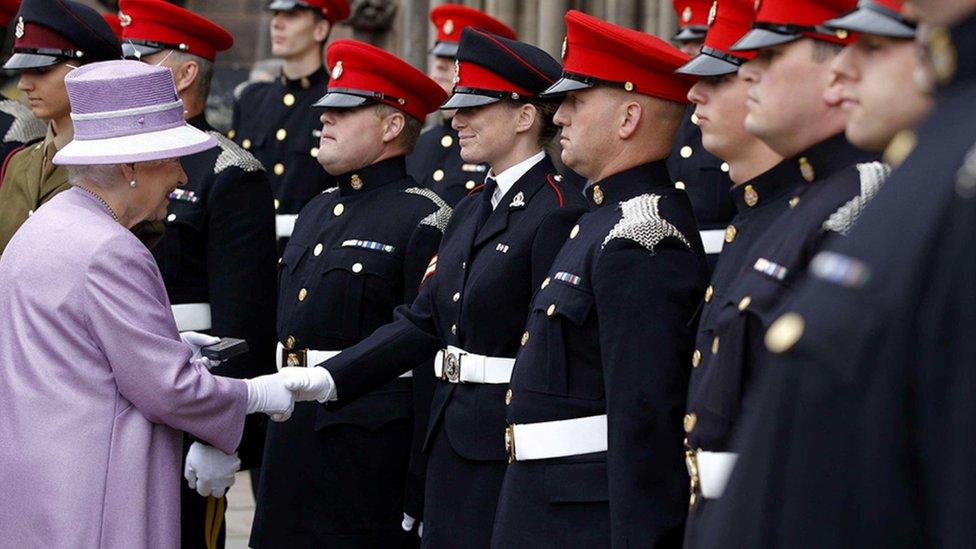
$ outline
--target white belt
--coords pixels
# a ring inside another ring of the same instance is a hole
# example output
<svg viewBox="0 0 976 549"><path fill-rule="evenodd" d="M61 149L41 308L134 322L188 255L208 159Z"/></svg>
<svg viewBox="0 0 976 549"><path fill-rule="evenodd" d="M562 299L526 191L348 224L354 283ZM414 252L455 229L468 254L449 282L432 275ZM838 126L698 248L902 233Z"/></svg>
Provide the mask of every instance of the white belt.
<svg viewBox="0 0 976 549"><path fill-rule="evenodd" d="M280 342L277 344L276 359L276 364L278 371L285 367L299 367L314 366L330 359L340 354L342 351L326 351L306 349L294 350L287 350ZM411 370L399 376L401 378L410 378L414 375Z"/></svg>
<svg viewBox="0 0 976 549"><path fill-rule="evenodd" d="M608 447L607 428L607 415L599 415L587 417L527 424L508 425L505 435L505 443L510 462L556 458L607 451Z"/></svg>
<svg viewBox="0 0 976 549"><path fill-rule="evenodd" d="M700 236L705 254L717 254L721 252L723 248L725 239L725 230L700 230Z"/></svg>
<svg viewBox="0 0 976 549"><path fill-rule="evenodd" d="M696 454L698 479L701 495L707 499L721 499L739 454L728 452L714 452L699 450Z"/></svg>
<svg viewBox="0 0 976 549"><path fill-rule="evenodd" d="M453 383L509 384L516 359L510 358L492 357L470 353L453 346L449 346L444 350L438 351L434 364L435 377Z"/></svg>
<svg viewBox="0 0 976 549"><path fill-rule="evenodd" d="M172 305L172 311L179 332L190 331L206 331L212 328L211 307L209 303L189 303Z"/></svg>
<svg viewBox="0 0 976 549"><path fill-rule="evenodd" d="M290 238L293 232L297 217L297 214L276 214L276 234L278 238Z"/></svg>

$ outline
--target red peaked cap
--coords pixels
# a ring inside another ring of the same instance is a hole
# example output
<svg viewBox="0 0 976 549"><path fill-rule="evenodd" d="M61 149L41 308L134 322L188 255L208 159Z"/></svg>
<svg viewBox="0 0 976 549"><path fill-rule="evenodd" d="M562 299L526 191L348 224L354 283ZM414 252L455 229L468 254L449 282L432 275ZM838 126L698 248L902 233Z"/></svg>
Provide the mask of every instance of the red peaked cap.
<svg viewBox="0 0 976 549"><path fill-rule="evenodd" d="M356 40L343 39L332 43L327 50L327 64L332 67L326 95L314 106L329 108L352 108L374 101L390 105L421 121L446 101L448 95L438 84L408 63L377 47Z"/></svg>
<svg viewBox="0 0 976 549"><path fill-rule="evenodd" d="M462 5L454 4L441 4L430 11L430 19L437 31L436 43L431 52L434 56L452 57L456 56L457 48L463 29L470 27L480 29L499 36L513 40L517 39L516 32L503 22L479 10Z"/></svg>
<svg viewBox="0 0 976 549"><path fill-rule="evenodd" d="M20 6L20 0L0 0L0 25L6 27L16 14Z"/></svg>
<svg viewBox="0 0 976 549"><path fill-rule="evenodd" d="M138 44L146 42L165 45L169 49L183 51L213 61L217 52L229 49L234 44L233 36L223 28L198 14L162 0L120 0L120 15L123 26L123 42L131 42Z"/></svg>
<svg viewBox="0 0 976 549"><path fill-rule="evenodd" d="M570 10L565 17L567 33L563 57L563 78L546 92L573 91L574 87L568 80L581 81L588 78L601 80L592 84L615 85L641 94L681 103L688 103L687 93L696 80L674 72L689 60L689 56L657 37L615 25L576 10Z"/></svg>
<svg viewBox="0 0 976 549"><path fill-rule="evenodd" d="M679 28L691 26L706 27L707 23L709 10L713 3L713 0L672 0L674 10L677 15Z"/></svg>
<svg viewBox="0 0 976 549"><path fill-rule="evenodd" d="M350 16L351 10L348 0L271 0L265 8L272 11L291 11L297 9L311 9L319 12L322 16L333 24L346 19Z"/></svg>
<svg viewBox="0 0 976 549"><path fill-rule="evenodd" d="M109 25L116 36L120 40L122 39L123 29L120 18L116 15L111 13L102 13L102 16L105 21Z"/></svg>
<svg viewBox="0 0 976 549"><path fill-rule="evenodd" d="M851 43L855 40L854 36L844 30L834 31L822 26L826 20L838 17L854 9L857 0L756 0L755 7L757 11L753 29L734 45L733 49L738 51L760 49L790 42L803 37L844 45Z"/></svg>
<svg viewBox="0 0 976 549"><path fill-rule="evenodd" d="M702 52L680 68L678 72L698 76L718 76L737 72L743 62L754 57L756 52L750 51L732 53L731 47L750 30L755 15L754 0L723 0L719 3L715 3L709 15L709 29L702 47Z"/></svg>

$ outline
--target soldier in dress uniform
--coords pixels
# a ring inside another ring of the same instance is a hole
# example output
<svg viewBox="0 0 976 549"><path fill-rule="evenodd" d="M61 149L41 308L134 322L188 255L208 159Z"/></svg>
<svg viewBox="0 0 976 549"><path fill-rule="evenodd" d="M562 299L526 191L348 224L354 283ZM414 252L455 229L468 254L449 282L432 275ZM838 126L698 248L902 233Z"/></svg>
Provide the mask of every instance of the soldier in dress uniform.
<svg viewBox="0 0 976 549"><path fill-rule="evenodd" d="M668 161L669 172L676 187L685 190L691 200L710 267L714 268L719 254L723 246L723 230L736 212L730 192L733 184L729 177L729 164L708 151L702 144L702 135L693 105L688 107L675 139ZM714 20L717 2L709 0L674 0L673 7L678 16L679 29L672 39L682 51L693 57L699 54L708 29L710 20Z"/></svg>
<svg viewBox="0 0 976 549"><path fill-rule="evenodd" d="M189 124L216 137L219 147L181 159L189 181L173 193L165 220L165 235L153 249L180 331L198 331L247 340L249 353L224 362L211 371L215 374L243 379L274 372L275 327L274 322L276 288L274 222L271 188L265 171L253 156L215 130L207 122L204 112L217 52L231 48L234 39L225 29L194 13L161 0L121 0L120 5L124 27L123 53L126 57L170 68ZM238 451L229 455L187 436L185 470L194 485L182 484L182 546L215 548L224 546L226 500L223 496L238 470L259 467L264 441L264 421L254 415L246 420L244 433Z"/></svg>
<svg viewBox="0 0 976 549"><path fill-rule="evenodd" d="M301 212L279 266L280 286L278 309L279 361L284 370L302 370L355 344L392 319L395 306L413 301L430 258L435 254L451 209L432 191L420 188L406 173L404 155L410 152L420 132L424 118L447 98L438 84L395 56L362 42L342 39L329 46L327 56L332 69L327 92L314 106L324 108L319 163L339 181L339 187L317 195ZM343 410L331 410L315 403L297 406L290 421L269 427L251 544L255 547L394 547L403 541L402 511L411 442L412 385L409 374L393 380Z"/></svg>
<svg viewBox="0 0 976 549"><path fill-rule="evenodd" d="M121 58L121 48L112 30L95 10L71 0L24 0L16 17L14 53L4 64L4 69L21 71L18 88L27 95L33 115L47 122L47 132L44 139L27 142L22 149L12 152L5 158L0 179L0 253L23 222L40 206L58 193L68 188L67 170L52 163L54 154L71 140L73 133L68 96L63 79L72 68L88 63ZM12 128L31 124L21 116Z"/></svg>
<svg viewBox="0 0 976 549"><path fill-rule="evenodd" d="M975 451L966 426L973 424L972 331L976 299L972 238L976 173L973 169L972 102L976 92L976 2L930 5L945 27L934 27L930 47L940 81L934 114L915 133L898 133L923 118L930 100L913 85L915 23L898 0L872 0L848 15L823 23L829 28L858 33L858 40L837 57L833 66L840 78L849 115L847 134L856 142L902 154L917 137L918 148L894 172L845 239L832 239L812 260L808 275L765 335L765 346L775 355L741 418L736 445L742 452L725 494L704 518L702 547L753 546L810 547L848 546L869 547L969 546L976 535L971 495L976 482L970 463Z"/></svg>
<svg viewBox="0 0 976 549"><path fill-rule="evenodd" d="M690 202L670 181L665 161L682 116L691 79L674 73L689 57L656 37L612 25L577 11L566 14L567 33L563 76L546 94L567 94L554 119L562 128L563 161L590 182L585 191L590 208L573 228L533 300L506 401L508 427L504 430L509 462L501 492L492 541L492 547L681 546L687 488L682 457L681 411L685 405L696 312L707 281L708 269Z"/></svg>
<svg viewBox="0 0 976 549"><path fill-rule="evenodd" d="M457 132L452 126L453 110L442 110L435 118L434 123L423 132L413 153L408 156L408 171L422 186L432 189L453 207L477 186L483 183L488 166L484 164L467 162L461 158ZM455 64L460 37L464 28L473 27L513 40L517 38L515 32L504 23L478 10L458 4L443 4L430 11L430 19L437 33L437 39L430 53L432 57L428 74L433 79L449 94L453 90L455 74Z"/></svg>
<svg viewBox="0 0 976 549"><path fill-rule="evenodd" d="M42 138L46 131L46 123L34 116L30 109L18 100L0 98L0 153L0 157L5 158L13 151L26 143ZM20 0L1 0L0 5L0 39L5 39L7 27L18 11L20 4Z"/></svg>
<svg viewBox="0 0 976 549"><path fill-rule="evenodd" d="M459 131L465 160L490 164L489 177L458 204L436 257L430 262L421 291L411 306L397 309L394 322L377 330L372 336L313 370L325 370L335 377L338 399L330 407L356 407L356 398L421 362L429 372L430 358L437 354L433 370L438 379L423 449L428 457L423 524L424 547L487 547L491 536L498 496L506 465L504 440L506 391L517 350L524 341L524 324L531 297L539 286L550 284L546 276L552 261L586 204L581 195L557 173L544 148L557 132L551 118L554 105L538 96L560 76L559 64L539 48L475 29L464 30L458 54L458 80L452 98L443 108L457 110L453 123Z"/></svg>
<svg viewBox="0 0 976 549"><path fill-rule="evenodd" d="M282 74L272 81L251 84L244 88L234 106L232 125L227 136L258 158L269 173L276 212L276 232L279 238L290 237L296 216L306 203L324 190L336 186L335 180L318 165L317 158L321 128L314 116L309 116L309 108L324 93L328 80L328 68L324 65L322 48L335 24L349 17L350 9L348 0L270 0L267 8L273 12L270 29L272 54L282 60Z"/></svg>

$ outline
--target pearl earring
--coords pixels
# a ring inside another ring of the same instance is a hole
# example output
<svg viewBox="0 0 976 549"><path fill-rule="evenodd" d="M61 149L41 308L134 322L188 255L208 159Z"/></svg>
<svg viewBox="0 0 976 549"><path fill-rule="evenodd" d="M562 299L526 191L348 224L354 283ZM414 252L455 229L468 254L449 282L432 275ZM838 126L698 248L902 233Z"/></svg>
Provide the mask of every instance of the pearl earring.
<svg viewBox="0 0 976 549"><path fill-rule="evenodd" d="M136 180L132 180L130 183L130 187L133 188L134 188L137 186L137 182Z"/></svg>

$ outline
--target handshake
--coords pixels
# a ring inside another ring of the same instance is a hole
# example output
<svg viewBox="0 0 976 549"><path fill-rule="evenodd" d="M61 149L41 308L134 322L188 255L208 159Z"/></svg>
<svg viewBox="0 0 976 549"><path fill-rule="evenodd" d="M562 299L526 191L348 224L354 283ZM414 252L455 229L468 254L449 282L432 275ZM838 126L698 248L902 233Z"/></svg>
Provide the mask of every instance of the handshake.
<svg viewBox="0 0 976 549"><path fill-rule="evenodd" d="M288 420L292 413L295 402L310 401L324 402L335 399L335 390L333 378L326 369L318 367L301 368L297 367L289 367L281 370L277 373L244 380L247 385L247 414L261 412L269 415L273 421L282 422Z"/></svg>

